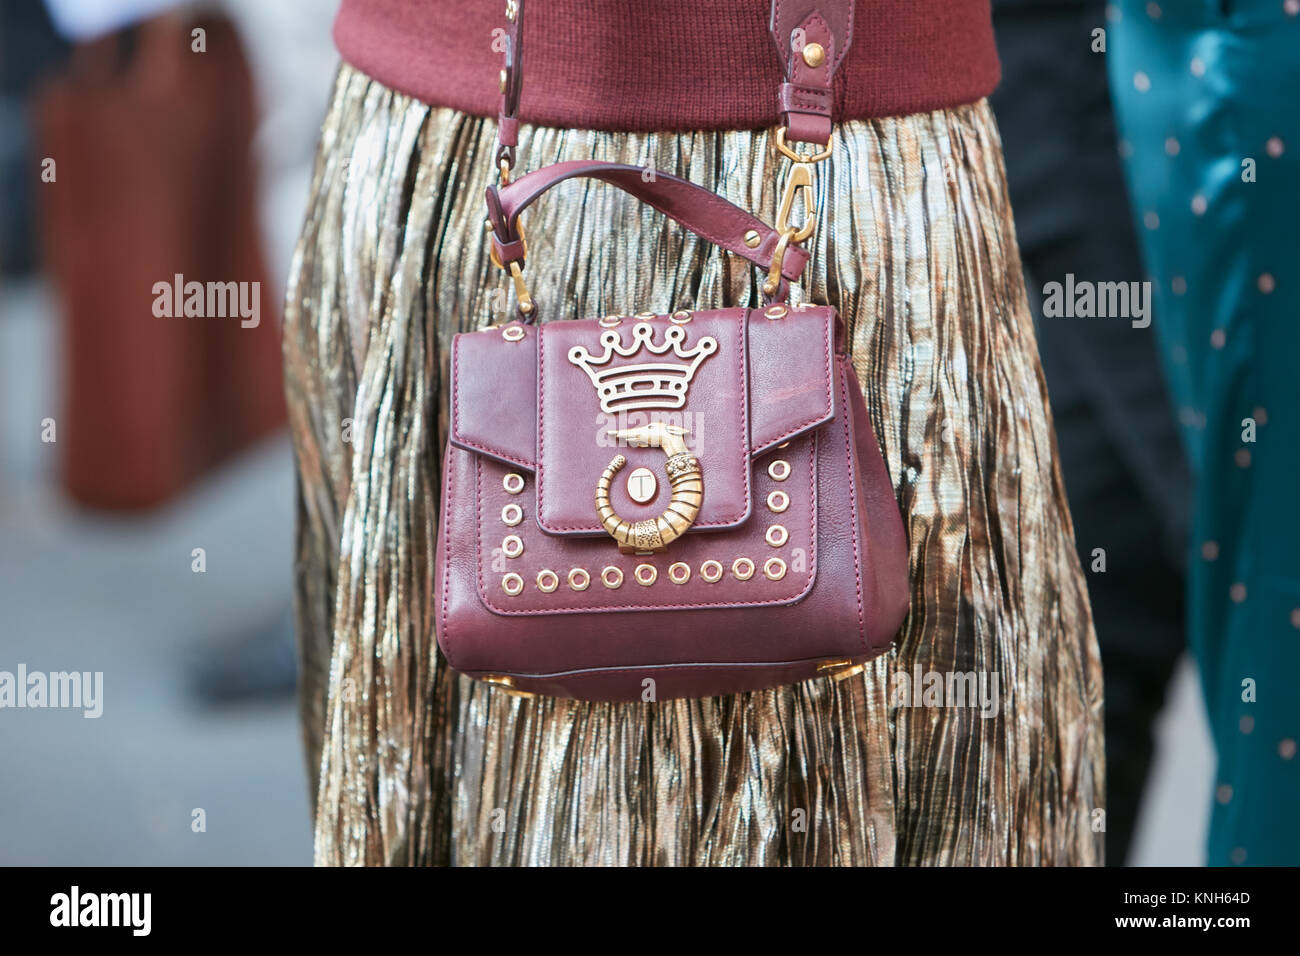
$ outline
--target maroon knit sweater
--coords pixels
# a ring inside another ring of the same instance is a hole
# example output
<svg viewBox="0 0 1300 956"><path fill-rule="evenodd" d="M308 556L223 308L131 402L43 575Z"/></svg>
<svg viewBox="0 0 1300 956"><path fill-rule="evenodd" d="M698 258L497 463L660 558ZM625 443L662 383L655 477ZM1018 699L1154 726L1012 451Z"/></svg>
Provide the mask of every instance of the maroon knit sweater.
<svg viewBox="0 0 1300 956"><path fill-rule="evenodd" d="M550 126L631 131L759 128L777 121L777 90L782 78L777 52L767 28L769 0L535 0L527 5L524 23L524 81L519 117L525 122ZM988 0L857 0L854 42L835 80L835 120L900 115L972 102L990 93L1000 78ZM494 49L494 30L505 28L504 0L343 0L333 31L338 50L348 63L389 87L429 103L485 116L496 116L502 54Z"/></svg>

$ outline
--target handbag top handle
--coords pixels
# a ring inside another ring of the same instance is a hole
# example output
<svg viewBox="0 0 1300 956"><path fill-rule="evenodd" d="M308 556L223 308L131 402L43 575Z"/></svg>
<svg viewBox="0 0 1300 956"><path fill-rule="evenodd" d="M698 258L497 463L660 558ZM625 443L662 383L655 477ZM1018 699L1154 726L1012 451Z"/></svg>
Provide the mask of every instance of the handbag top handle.
<svg viewBox="0 0 1300 956"><path fill-rule="evenodd" d="M522 90L524 0L506 0L505 60L501 73L496 158L500 180L487 189L488 225L492 231L492 262L510 275L515 289L520 321L533 322L537 309L522 275L528 244L518 215L537 198L560 182L577 177L594 178L614 185L663 212L693 232L767 270L763 291L767 303L785 301L789 282L798 279L810 255L798 245L811 236L816 223L812 168L832 154L833 78L852 44L855 0L771 0L769 28L784 68L784 79L777 91L780 122L775 135L777 148L792 164L785 182L774 229L708 190L660 171L647 178L640 167L580 161L543 168L512 183L512 172L518 160L519 108ZM802 221L793 222L796 205L802 205ZM795 143L812 148L801 153Z"/></svg>

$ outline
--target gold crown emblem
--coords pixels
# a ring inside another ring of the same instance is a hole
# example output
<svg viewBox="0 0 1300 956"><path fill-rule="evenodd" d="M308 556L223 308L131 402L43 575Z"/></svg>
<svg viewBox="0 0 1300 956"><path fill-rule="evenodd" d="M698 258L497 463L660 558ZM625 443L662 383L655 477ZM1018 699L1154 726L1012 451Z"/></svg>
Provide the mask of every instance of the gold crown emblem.
<svg viewBox="0 0 1300 956"><path fill-rule="evenodd" d="M686 403L688 388L699 365L718 350L717 340L711 336L702 337L691 349L684 348L686 330L679 326L667 327L662 345L654 342L654 327L648 321L632 326L632 345L624 346L618 330L606 330L599 339L604 351L596 358L583 346L575 346L567 352L570 362L584 370L597 390L603 412L610 413L650 408L671 409L682 408ZM617 365L606 368L615 354L625 358L633 357L644 348L657 357L671 352L677 360Z"/></svg>

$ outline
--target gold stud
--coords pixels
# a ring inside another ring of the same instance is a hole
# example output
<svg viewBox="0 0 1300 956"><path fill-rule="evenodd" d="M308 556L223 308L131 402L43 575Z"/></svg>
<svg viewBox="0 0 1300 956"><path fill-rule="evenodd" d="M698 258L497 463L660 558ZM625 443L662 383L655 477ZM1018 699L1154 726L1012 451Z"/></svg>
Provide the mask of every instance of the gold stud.
<svg viewBox="0 0 1300 956"><path fill-rule="evenodd" d="M777 514L785 512L789 506L789 497L785 492L777 490L770 493L767 497L767 506L769 510Z"/></svg>
<svg viewBox="0 0 1300 956"><path fill-rule="evenodd" d="M765 562L763 570L764 575L770 580L775 581L780 581L786 575L787 569L786 563L780 557L772 557Z"/></svg>
<svg viewBox="0 0 1300 956"><path fill-rule="evenodd" d="M745 581L749 580L755 572L755 566L753 561L746 557L736 558L732 565L732 573L738 580Z"/></svg>
<svg viewBox="0 0 1300 956"><path fill-rule="evenodd" d="M672 314L670 321L676 324L686 324L692 320L692 312L685 310L678 310Z"/></svg>
<svg viewBox="0 0 1300 956"><path fill-rule="evenodd" d="M521 326L512 324L503 328L502 333L503 339L510 342L516 342L522 340L525 336L524 330Z"/></svg>
<svg viewBox="0 0 1300 956"><path fill-rule="evenodd" d="M764 316L770 320L775 320L783 318L788 314L788 309L783 305L778 304L772 306L765 310Z"/></svg>
<svg viewBox="0 0 1300 956"><path fill-rule="evenodd" d="M511 503L503 507L501 514L502 520L504 524L510 527L514 527L520 524L523 519L523 512L520 505Z"/></svg>
<svg viewBox="0 0 1300 956"><path fill-rule="evenodd" d="M588 587L590 583L590 575L584 568L575 568L570 570L568 577L568 583L570 588L575 591L585 591Z"/></svg>
<svg viewBox="0 0 1300 956"><path fill-rule="evenodd" d="M521 575L511 572L503 576L502 581L502 588L509 596L515 596L521 593L524 588L524 580Z"/></svg>
<svg viewBox="0 0 1300 956"><path fill-rule="evenodd" d="M538 573L536 578L538 589L545 593L552 593L559 587L559 577L555 572L549 569L544 569Z"/></svg>
<svg viewBox="0 0 1300 956"><path fill-rule="evenodd" d="M776 446L777 450L782 450L786 448L791 444L789 440Z"/></svg>
<svg viewBox="0 0 1300 956"><path fill-rule="evenodd" d="M802 52L802 57L806 65L811 68L817 68L821 66L825 59L825 49L821 44L814 42L804 44Z"/></svg>
<svg viewBox="0 0 1300 956"><path fill-rule="evenodd" d="M616 327L621 324L622 319L621 315L611 314L605 316L600 319L598 324L602 327L607 328L611 328Z"/></svg>
<svg viewBox="0 0 1300 956"><path fill-rule="evenodd" d="M637 565L634 574L636 581L643 586L649 586L654 584L657 579L658 573L657 569L654 565L644 563Z"/></svg>
<svg viewBox="0 0 1300 956"><path fill-rule="evenodd" d="M768 471L769 476L777 481L784 481L790 475L790 466L787 460L781 459L777 459L769 464Z"/></svg>
<svg viewBox="0 0 1300 956"><path fill-rule="evenodd" d="M751 248L755 248L759 246L761 242L761 234L756 230L750 229L744 235L744 241L747 246Z"/></svg>
<svg viewBox="0 0 1300 956"><path fill-rule="evenodd" d="M506 474L503 479L503 486L505 491L510 494L515 495L519 494L524 490L525 484L525 480L522 475L512 472Z"/></svg>
<svg viewBox="0 0 1300 956"><path fill-rule="evenodd" d="M684 562L675 562L668 567L668 576L673 583L679 585L687 583L691 575L691 570L689 565Z"/></svg>
<svg viewBox="0 0 1300 956"><path fill-rule="evenodd" d="M622 570L614 566L606 566L602 571L601 576L602 582L606 588L616 589L622 586L624 576Z"/></svg>
<svg viewBox="0 0 1300 956"><path fill-rule="evenodd" d="M785 544L788 539L788 531L783 525L775 524L768 528L765 536L768 544L773 547L780 547Z"/></svg>
<svg viewBox="0 0 1300 956"><path fill-rule="evenodd" d="M507 558L515 558L522 554L524 550L524 544L521 538L516 535L509 535L502 541L502 549Z"/></svg>
<svg viewBox="0 0 1300 956"><path fill-rule="evenodd" d="M724 571L723 565L718 561L710 559L702 563L700 567L700 574L702 579L709 583L714 583L720 580L723 575Z"/></svg>

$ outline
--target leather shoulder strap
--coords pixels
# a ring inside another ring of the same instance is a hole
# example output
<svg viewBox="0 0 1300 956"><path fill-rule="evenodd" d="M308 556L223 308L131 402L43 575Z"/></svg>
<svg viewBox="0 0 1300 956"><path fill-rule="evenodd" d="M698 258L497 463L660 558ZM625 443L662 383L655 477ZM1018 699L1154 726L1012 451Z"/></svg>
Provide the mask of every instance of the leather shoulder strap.
<svg viewBox="0 0 1300 956"><path fill-rule="evenodd" d="M855 0L771 0L769 28L784 70L784 79L778 90L778 105L788 141L826 145L829 141L833 118L833 79L853 42ZM505 62L501 73L497 163L506 162L509 169L515 165L519 123L518 112L522 88L524 0L506 0Z"/></svg>
<svg viewBox="0 0 1300 956"><path fill-rule="evenodd" d="M506 170L511 170L516 163L519 125L518 112L522 86L523 0L507 0L506 7L507 27L505 34L504 65L500 75L500 88L501 98L498 121L498 144L495 158L499 169L504 161Z"/></svg>
<svg viewBox="0 0 1300 956"><path fill-rule="evenodd" d="M785 71L785 79L779 90L779 105L787 140L825 145L830 141L833 117L832 81L852 43L854 19L854 0L772 0L770 29Z"/></svg>

